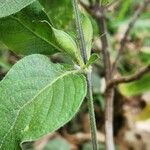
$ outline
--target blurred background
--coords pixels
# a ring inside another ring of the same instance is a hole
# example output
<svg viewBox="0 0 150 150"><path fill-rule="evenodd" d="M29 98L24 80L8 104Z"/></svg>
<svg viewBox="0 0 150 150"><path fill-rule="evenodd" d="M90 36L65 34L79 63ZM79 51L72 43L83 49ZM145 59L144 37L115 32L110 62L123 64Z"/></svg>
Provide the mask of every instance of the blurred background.
<svg viewBox="0 0 150 150"><path fill-rule="evenodd" d="M115 92L114 111L114 134L116 146L116 150L150 150L150 73L147 73L142 79L126 84L122 84L117 87ZM89 119L87 106L87 102L85 100L80 110L73 120L63 127L56 132L48 135L44 137L38 141L33 143L24 143L24 149L29 150L33 149L38 150L92 150L90 140L91 139L90 134ZM125 50L121 58L121 60L118 66L118 76L124 76L131 75L138 71L141 68L149 64L150 64L150 7L147 7L142 13L140 18L137 21L131 33L128 38L125 46ZM116 49L118 49L120 41L127 27L129 21L132 16L137 9L141 1L142 0L122 0L118 1L112 3L108 8L107 19L107 23L109 36L109 40L112 49L111 54L111 60L114 61L116 54ZM101 58L93 66L93 73L92 77L94 98L96 118L97 125L98 131L98 139L100 147L100 150L105 150L104 119L104 107L105 103L104 96L105 85L103 63ZM0 43L0 80L4 79L3 78L12 66L14 64L24 56L16 54L11 51L2 43ZM92 52L94 52L101 55L101 43L99 39L100 37L97 25L94 19L90 16L93 26L94 30L94 34ZM56 54L49 57L54 63L61 62L65 63L68 62L72 62L64 55L60 54ZM84 3L88 4L88 0L83 0ZM71 29L65 28L66 31Z"/></svg>

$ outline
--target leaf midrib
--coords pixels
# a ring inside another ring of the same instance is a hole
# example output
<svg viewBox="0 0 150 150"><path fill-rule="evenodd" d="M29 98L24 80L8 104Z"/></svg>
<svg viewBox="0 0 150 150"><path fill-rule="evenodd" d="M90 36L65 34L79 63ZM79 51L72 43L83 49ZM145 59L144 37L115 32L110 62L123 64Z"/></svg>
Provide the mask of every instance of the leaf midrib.
<svg viewBox="0 0 150 150"><path fill-rule="evenodd" d="M20 108L18 111L16 118L15 117L14 122L8 131L4 136L1 142L0 147L1 148L2 147L5 140L7 136L15 126L16 123L19 115L20 115L20 113L22 110L23 109L29 104L33 102L42 92L51 86L58 80L68 75L77 73L80 71L76 70L71 70L73 71L68 71L65 73L61 75L55 79L50 83L44 87L44 88L39 91L37 95L36 95L29 101L21 107Z"/></svg>

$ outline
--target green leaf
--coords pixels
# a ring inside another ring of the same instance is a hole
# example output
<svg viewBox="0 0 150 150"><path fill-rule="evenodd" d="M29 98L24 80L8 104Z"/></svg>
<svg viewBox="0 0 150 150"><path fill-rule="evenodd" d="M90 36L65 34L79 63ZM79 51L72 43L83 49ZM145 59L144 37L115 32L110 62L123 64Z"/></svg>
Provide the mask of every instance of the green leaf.
<svg viewBox="0 0 150 150"><path fill-rule="evenodd" d="M14 0L2 0L0 3L0 18L8 16L17 12L29 5L35 1L36 0L16 0L18 1Z"/></svg>
<svg viewBox="0 0 150 150"><path fill-rule="evenodd" d="M119 87L120 90L123 95L128 96L133 96L142 94L146 92L150 91L150 74L145 75L142 79L129 83L125 84L121 84Z"/></svg>
<svg viewBox="0 0 150 150"><path fill-rule="evenodd" d="M117 19L119 20L123 20L126 16L127 12L128 14L129 8L131 5L132 0L131 2L131 0L127 0L123 2L120 7L120 10L119 10Z"/></svg>
<svg viewBox="0 0 150 150"><path fill-rule="evenodd" d="M92 54L86 64L86 67L88 67L92 64L99 59L99 58L98 54L94 54L96 53Z"/></svg>
<svg viewBox="0 0 150 150"><path fill-rule="evenodd" d="M8 46L8 48L12 50L17 53L24 54L42 53L43 54L52 54L59 51L67 53L69 55L76 61L80 64L82 64L80 53L76 44L72 37L63 31L53 28L48 19L47 16L43 10L43 7L37 2L35 2L35 3L24 9L20 12L15 15L11 16L1 19L0 26L0 40Z"/></svg>
<svg viewBox="0 0 150 150"><path fill-rule="evenodd" d="M16 64L12 68L1 82L0 85L0 149L3 150L21 150L20 146L23 142L36 140L45 135L56 130L72 119L72 118L77 112L86 94L86 82L85 77L76 70L72 70L71 67L64 67L63 65L51 63L47 57L38 54L34 54L26 57L21 60Z"/></svg>
<svg viewBox="0 0 150 150"><path fill-rule="evenodd" d="M55 41L55 43L59 49L63 52L64 52L73 58L81 65L83 64L82 59L80 52L80 51L77 46L75 42L70 35L65 32L61 30L58 30L54 28L51 26L50 26L53 32L54 37Z"/></svg>
<svg viewBox="0 0 150 150"><path fill-rule="evenodd" d="M43 54L52 54L58 51L55 46L51 35L52 31L49 27L49 26L42 23L40 22L44 20L45 20L49 21L47 17L43 11L41 5L37 2L35 2L35 3L24 9L18 13L14 15L4 18L0 19L0 41L1 41L11 50L12 50L17 53L24 54L42 53Z"/></svg>
<svg viewBox="0 0 150 150"><path fill-rule="evenodd" d="M44 8L44 12L45 11L52 22L53 26L56 28L62 28L64 30L68 27L73 20L73 11L72 4L71 0L39 0L39 1Z"/></svg>
<svg viewBox="0 0 150 150"><path fill-rule="evenodd" d="M92 24L88 16L84 14L82 14L82 19L81 17L82 21L81 19L82 23L82 25L84 37L86 45L87 54L88 58L90 57L92 44L93 34L93 29Z"/></svg>

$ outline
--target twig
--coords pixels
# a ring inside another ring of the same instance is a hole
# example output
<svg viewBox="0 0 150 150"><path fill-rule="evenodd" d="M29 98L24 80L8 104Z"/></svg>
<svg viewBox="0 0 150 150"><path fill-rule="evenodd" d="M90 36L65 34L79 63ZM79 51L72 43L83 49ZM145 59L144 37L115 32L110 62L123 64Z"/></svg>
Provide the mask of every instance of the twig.
<svg viewBox="0 0 150 150"><path fill-rule="evenodd" d="M96 123L94 110L93 97L92 92L91 75L91 70L89 70L86 76L87 84L87 94L88 104L90 120L91 132L92 138L92 142L93 150L98 150L97 134ZM82 28L81 23L78 6L77 0L72 0L73 2L74 9L76 21L76 25L78 30L78 34L80 42L80 49L82 54L82 58L85 64L87 63L87 59L86 46L85 42Z"/></svg>
<svg viewBox="0 0 150 150"><path fill-rule="evenodd" d="M150 72L150 65L147 66L139 71L133 75L125 77L117 78L119 79L114 79L109 82L107 86L107 89L122 83L128 83L139 79L143 77L146 73Z"/></svg>
<svg viewBox="0 0 150 150"><path fill-rule="evenodd" d="M110 80L111 79L111 75L110 73L111 69L110 64L110 59L109 48L107 34L107 30L105 18L104 14L105 15L103 7L100 7L99 5L96 7L100 8L97 10L99 10L101 15L96 18L96 19L98 23L99 29L101 32L102 37L101 35L100 37L102 45L103 60L104 64L105 72L106 81Z"/></svg>
<svg viewBox="0 0 150 150"><path fill-rule="evenodd" d="M122 54L125 47L125 45L127 41L128 36L130 32L137 20L140 16L143 11L147 6L150 2L150 0L144 0L139 7L131 19L128 25L127 30L126 30L124 35L120 43L120 49L119 47L118 53L114 62L112 66L112 73L114 73L117 66L118 61L119 61L121 54Z"/></svg>
<svg viewBox="0 0 150 150"><path fill-rule="evenodd" d="M109 48L107 36L107 30L105 16L104 17L105 13L103 7L100 7L99 5L99 10L101 14L101 15L96 18L99 28L99 30L103 36L99 37L101 38L102 47L103 59L104 64L105 72L106 83L108 83L111 78L112 78L111 73L110 59ZM109 150L114 150L113 130L113 107L114 93L114 89L112 88L105 92L105 123L106 141L106 149Z"/></svg>
<svg viewBox="0 0 150 150"><path fill-rule="evenodd" d="M96 20L99 27L99 31L101 31L100 35L101 34L102 36L100 37L102 45L103 62L104 62L105 75L106 83L107 83L112 79L111 70L111 64L110 60L109 47L107 35L107 29L105 17L105 10L102 6L101 8L97 2L94 8L93 7L94 15L94 16ZM114 88L111 88L105 92L105 123L106 141L106 149L108 150L112 150L116 149L114 147L113 130L113 110L114 92Z"/></svg>

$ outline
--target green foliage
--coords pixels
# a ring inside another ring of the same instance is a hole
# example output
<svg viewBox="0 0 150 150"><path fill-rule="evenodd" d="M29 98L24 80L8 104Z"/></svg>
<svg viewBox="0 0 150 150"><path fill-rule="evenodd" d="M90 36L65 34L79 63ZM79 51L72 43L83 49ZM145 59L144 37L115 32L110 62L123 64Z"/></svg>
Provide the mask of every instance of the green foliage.
<svg viewBox="0 0 150 150"><path fill-rule="evenodd" d="M61 30L58 30L49 25L49 19L47 17L41 5L37 2L24 9L18 13L12 16L10 16L6 18L1 19L0 28L0 40L8 46L8 48L12 50L17 53L26 54L40 53L45 54L52 54L56 52L60 51L64 52L68 54L76 61L80 64L82 64L81 60L82 60L78 49L76 44L72 38L68 34Z"/></svg>
<svg viewBox="0 0 150 150"><path fill-rule="evenodd" d="M94 53L95 54L92 54L87 62L86 66L87 68L96 61L98 60L99 56L98 55Z"/></svg>
<svg viewBox="0 0 150 150"><path fill-rule="evenodd" d="M57 45L62 52L64 52L70 56L75 60L81 65L83 64L81 56L80 51L77 46L75 42L70 35L69 35L63 31L62 30L58 30L54 28L51 26L50 26L53 32L53 36L55 44L56 45Z"/></svg>
<svg viewBox="0 0 150 150"><path fill-rule="evenodd" d="M120 90L123 95L128 96L133 96L143 94L145 92L146 92L150 91L150 74L145 75L142 79L129 83L125 84L121 84L119 87Z"/></svg>
<svg viewBox="0 0 150 150"><path fill-rule="evenodd" d="M39 1L44 8L44 12L45 11L47 15L50 19L52 23L55 28L59 28L68 29L69 26L73 20L73 10L71 0L39 0Z"/></svg>
<svg viewBox="0 0 150 150"><path fill-rule="evenodd" d="M24 54L31 54L36 53L51 54L57 51L56 50L55 45L53 45L52 40L53 40L51 34L52 32L48 25L41 23L42 20L48 20L47 16L45 14L42 9L42 8L39 3L35 3L16 14L5 18L0 19L0 41L1 41L10 49L17 53Z"/></svg>
<svg viewBox="0 0 150 150"><path fill-rule="evenodd" d="M72 38L66 33L64 31L55 29L52 25L48 25L52 22L49 19L49 11L51 12L50 14L55 12L48 10L48 8L43 8L37 1L29 6L18 13L14 15L4 18L1 19L0 26L0 40L7 45L7 47L17 53L24 54L42 53L43 54L51 54L55 53L59 51L62 51L68 54L77 62L81 65L82 63L80 53L76 44ZM88 58L90 55L91 48L92 42L93 32L91 23L87 16L86 17L84 14L82 23L87 46L88 54ZM42 5L46 7L47 2L43 1L40 1ZM64 3L62 4L66 4L68 3ZM64 8L64 7L60 5L60 6Z"/></svg>
<svg viewBox="0 0 150 150"><path fill-rule="evenodd" d="M14 0L2 0L0 3L0 18L8 16L17 12L24 8L36 0L16 0L18 1Z"/></svg>
<svg viewBox="0 0 150 150"><path fill-rule="evenodd" d="M127 1L123 1L122 4L122 5L118 13L118 18L116 19L120 20L123 20L125 17L127 12L128 12L130 4L131 4L131 0L125 0Z"/></svg>
<svg viewBox="0 0 150 150"><path fill-rule="evenodd" d="M60 10L56 6L56 1L53 2L49 1L40 1L40 3L36 2L25 8L16 14L5 18L0 19L0 41L1 41L10 49L17 53L21 54L25 54L25 55L37 53L46 54L51 54L55 53L59 51L64 52L68 54L77 62L81 65L82 61L79 50L75 42L70 35L61 30L57 30L56 28L52 27L53 21L56 27L62 27L61 23L59 23L55 24L55 19L57 20L61 20L63 23L63 25L67 25L68 23L74 17L67 18L60 16L52 17L56 14L60 14L59 13L55 13L57 9L58 10ZM85 14L82 18L82 24L84 32L85 39L87 47L88 59L90 56L91 48L92 44L93 32L92 26L90 20ZM64 8L69 6L70 11L72 10L71 3L70 1L68 4L68 1L64 2L61 1L59 6L62 13L65 17L66 10L64 10ZM47 4L51 2L51 6ZM67 22L65 22L66 19ZM70 16L72 15L67 15Z"/></svg>
<svg viewBox="0 0 150 150"><path fill-rule="evenodd" d="M91 53L92 44L93 34L93 29L91 21L88 16L84 14L83 16L82 14L82 21L81 19L82 25L84 36L86 47L88 59L90 57Z"/></svg>
<svg viewBox="0 0 150 150"><path fill-rule="evenodd" d="M20 146L23 142L36 140L48 133L54 131L62 126L70 120L75 114L78 110L86 94L86 81L83 75L82 75L76 70L72 70L71 67L65 67L62 65L50 63L48 58L42 55L35 54L35 55L28 56L23 59L13 66L4 79L0 82L0 123L0 150L13 149L17 150L21 149Z"/></svg>
<svg viewBox="0 0 150 150"><path fill-rule="evenodd" d="M23 149L23 145L28 147L30 142L38 139L47 134L56 130L72 119L72 118L79 109L82 102L86 94L86 82L85 78L81 73L90 68L90 67L99 57L95 54L91 54L93 35L93 29L92 24L94 24L94 34L99 37L99 30L97 25L93 18L82 12L81 13L81 21L86 47L88 59L86 65L84 65L80 54L78 40L74 23L75 22L71 0L35 0L11 0L2 0L0 3L0 41L4 44L11 50L17 53L25 55L35 54L36 53L50 55L61 51L71 57L71 61L75 62L76 67L51 63L47 57L37 54L26 57L13 66L4 79L0 83L0 150L16 150ZM135 65L146 65L150 63L149 42L149 13L142 13L141 18L136 23L130 37L128 38L124 55L121 64L123 72L127 74L133 73L136 68ZM120 26L128 26L129 18L136 6L136 1L127 0L117 4L117 13L113 12L108 11L107 16L108 27L109 39L115 52L119 41L114 34ZM150 91L150 74L146 74L142 79L126 84L119 85L120 92L125 96L130 96L139 95ZM93 74L92 79L94 95L94 100L97 100L102 110L104 110L104 98L100 92L104 92L106 84L100 76L101 74L103 77L103 65L100 61L95 67L99 70L91 73ZM50 149L55 150L60 149L60 144L66 150L70 150L70 145L61 139L52 140L44 149ZM4 53L0 53L0 67L3 69L2 73L9 70L11 66L5 58ZM139 116L139 119L145 119L149 118L150 106L149 104ZM140 50L139 54L133 55L129 55L130 52L134 43L136 49ZM106 6L114 0L99 0L100 5ZM82 148L86 150L92 150L91 144L85 143ZM94 50L98 50L101 46L96 43L96 40ZM81 0L88 5L93 1L87 0ZM100 149L105 149L104 145L100 143ZM67 63L68 59L66 55L64 58ZM134 4L134 8L131 7L130 3ZM115 13L116 18L111 16ZM124 32L118 32L120 35ZM0 52L4 51L2 47ZM111 50L110 52L111 56L113 55ZM137 58L133 60L133 56ZM144 46L141 48L142 43ZM121 31L124 31L123 27Z"/></svg>

